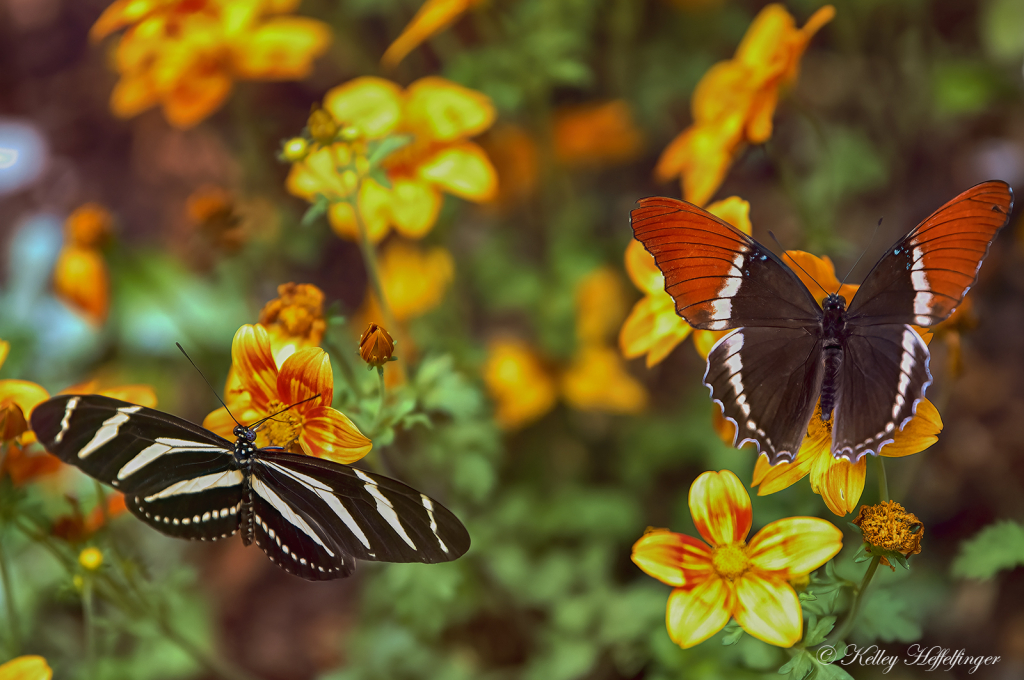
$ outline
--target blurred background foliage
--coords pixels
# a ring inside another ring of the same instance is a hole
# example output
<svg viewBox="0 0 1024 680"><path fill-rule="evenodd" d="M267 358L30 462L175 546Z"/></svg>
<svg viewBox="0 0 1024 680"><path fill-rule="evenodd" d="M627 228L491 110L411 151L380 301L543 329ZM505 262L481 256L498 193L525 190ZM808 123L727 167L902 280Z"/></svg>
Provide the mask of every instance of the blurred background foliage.
<svg viewBox="0 0 1024 680"><path fill-rule="evenodd" d="M717 638L684 652L664 630L667 589L630 563L629 547L649 525L694 534L685 493L699 472L726 468L749 480L755 457L722 444L713 427L700 356L686 343L653 368L618 358L614 335L638 298L623 268L629 211L640 196L681 196L678 182L656 183L651 173L663 148L691 122L689 97L710 65L730 57L763 3L747 0L490 0L466 5L450 25L382 68L380 58L420 8L420 0L303 0L297 14L324 22L333 37L301 80L236 82L221 107L203 120L175 128L157 107L121 120L109 111L116 43L88 41L107 0L0 0L0 147L19 149L19 162L0 171L0 337L11 344L0 378L31 380L54 392L84 381L152 385L162 409L200 423L217 401L173 346L180 341L216 387L229 377L231 337L289 282L315 284L323 293L323 345L335 364L336 403L376 444L364 463L443 500L469 527L474 546L463 559L443 566L361 564L353 579L306 584L239 543L191 545L158 535L127 515L72 534L55 530L61 519L82 522L98 505L93 483L68 468L19 485L4 476L0 506L5 608L16 608L19 631L0 626L5 652L43 654L61 678L323 678L327 680L773 677L789 655L747 636L728 646ZM833 258L841 278L866 251L850 280L860 279L883 248L946 200L981 180L1024 180L1024 6L1017 0L838 0L835 18L810 42L796 86L782 96L770 141L740 153L716 196L749 200L754 236ZM999 519L1024 519L1024 248L1016 219L996 242L971 297L973 322L931 345L936 381L928 394L943 415L944 431L931 450L890 464L889 488L928 528L910 573L880 571L851 640L878 643L898 655L913 641L1002 658L973 677L1014 678L1024 673L1024 581L1019 524L997 525L970 543L952 568L961 543ZM357 339L374 307L360 245L333 234L325 216L285 190L289 165L278 160L284 141L299 135L328 89L364 75L382 75L403 86L436 74L489 97L496 121L475 138L497 171L497 190L479 203L446 196L435 224L418 242L394 232L378 246L383 286L398 318L396 363L387 366L388 398L379 418L376 377L358 366ZM108 307L98 310L55 298L54 272L68 215L90 201L113 215L109 238L93 247L109 273ZM864 569L850 561L860 539L802 482L780 493L753 498L755 528L792 514L825 516L847 533L837 571L855 581ZM107 560L99 573L78 564L79 549L99 546ZM786 6L801 26L822 2L791 0ZM857 678L881 675L880 668L847 667ZM887 677L917 677L924 669L903 667ZM863 502L878 500L871 474Z"/></svg>

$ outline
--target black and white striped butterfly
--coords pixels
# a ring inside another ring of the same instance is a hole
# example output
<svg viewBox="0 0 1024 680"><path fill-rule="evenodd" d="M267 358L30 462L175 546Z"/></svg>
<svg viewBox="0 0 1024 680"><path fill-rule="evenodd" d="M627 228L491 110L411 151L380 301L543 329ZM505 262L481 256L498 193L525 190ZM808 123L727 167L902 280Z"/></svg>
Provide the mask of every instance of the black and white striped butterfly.
<svg viewBox="0 0 1024 680"><path fill-rule="evenodd" d="M438 563L457 559L470 548L470 535L454 514L427 496L395 480L338 463L253 445L257 434L250 427L236 426L234 444L206 429L166 413L99 395L64 395L49 400L35 407L30 422L40 442L55 456L124 493L128 509L140 519L164 534L180 538L218 541L240 531L245 545L255 542L280 568L308 580L327 580L349 576L355 568L355 558L374 561Z"/></svg>

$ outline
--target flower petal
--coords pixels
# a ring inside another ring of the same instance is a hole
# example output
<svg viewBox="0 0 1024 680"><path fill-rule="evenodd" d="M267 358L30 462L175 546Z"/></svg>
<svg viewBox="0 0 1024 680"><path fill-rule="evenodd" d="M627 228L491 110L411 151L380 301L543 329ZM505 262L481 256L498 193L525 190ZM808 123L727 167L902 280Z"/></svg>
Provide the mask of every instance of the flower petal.
<svg viewBox="0 0 1024 680"><path fill-rule="evenodd" d="M446 28L473 5L478 4L481 0L426 0L403 31L387 49L381 60L382 66L391 70L402 61L406 55L427 39Z"/></svg>
<svg viewBox="0 0 1024 680"><path fill-rule="evenodd" d="M785 580L808 573L819 567L837 554L842 548L842 532L830 522L816 517L789 517L772 522L760 530L751 540L747 548L747 553L753 568L774 578Z"/></svg>
<svg viewBox="0 0 1024 680"><path fill-rule="evenodd" d="M106 396L150 408L156 408L157 404L157 397L153 387L146 385L126 385L106 389L98 391L97 394Z"/></svg>
<svg viewBox="0 0 1024 680"><path fill-rule="evenodd" d="M746 538L751 526L752 516L750 498L743 485L733 472L726 470L718 472L709 471L701 474L691 485L689 493L689 506L692 518L697 529L703 538L714 547L728 545L742 542Z"/></svg>
<svg viewBox="0 0 1024 680"><path fill-rule="evenodd" d="M749 216L750 205L748 201L744 200L737 196L732 196L713 203L707 206L706 210L748 235L752 235L752 225Z"/></svg>
<svg viewBox="0 0 1024 680"><path fill-rule="evenodd" d="M690 335L692 329L686 322L676 315L673 304L666 306L660 296L647 296L636 303L621 328L619 336L620 349L626 358L634 358L647 354L646 364L649 369L661 361L681 342Z"/></svg>
<svg viewBox="0 0 1024 680"><path fill-rule="evenodd" d="M827 256L819 257L803 251L790 250L785 252L782 259L793 270L808 289L817 297L822 288L828 291L836 291L846 299L849 304L860 285L853 284L841 284L836 275L833 263Z"/></svg>
<svg viewBox="0 0 1024 680"><path fill-rule="evenodd" d="M496 118L496 110L488 96L440 77L430 76L418 80L411 84L406 92L405 124L417 134L436 141L449 142L479 134L491 126Z"/></svg>
<svg viewBox="0 0 1024 680"><path fill-rule="evenodd" d="M823 453L815 458L811 470L810 482L812 490L820 495L830 510L838 516L845 516L857 508L864 487L867 461L863 458L854 464L846 460L837 460L829 453Z"/></svg>
<svg viewBox="0 0 1024 680"><path fill-rule="evenodd" d="M675 587L694 586L714 575L710 548L700 540L663 529L655 529L647 532L633 545L631 559L644 572L662 582Z"/></svg>
<svg viewBox="0 0 1024 680"><path fill-rule="evenodd" d="M298 17L282 17L265 22L233 45L233 65L237 76L242 78L272 80L294 80L306 78L311 73L313 60L324 52L331 41L331 31L327 24L313 19Z"/></svg>
<svg viewBox="0 0 1024 680"><path fill-rule="evenodd" d="M235 438L233 431L236 425L234 420L225 408L222 407L208 414L202 422L202 426L231 441ZM258 417L253 419L255 421Z"/></svg>
<svg viewBox="0 0 1024 680"><path fill-rule="evenodd" d="M372 449L372 442L362 434L347 416L330 407L317 407L308 412L303 419L299 443L305 453L344 464L350 464L364 457Z"/></svg>
<svg viewBox="0 0 1024 680"><path fill-rule="evenodd" d="M420 178L434 183L447 192L464 199L479 202L491 200L495 196L497 189L497 174L486 154L479 146L471 142L464 142L444 148L419 165L416 172Z"/></svg>
<svg viewBox="0 0 1024 680"><path fill-rule="evenodd" d="M762 577L755 572L748 571L735 581L736 598L733 614L737 622L748 634L767 643L787 648L799 641L802 635L802 614L797 594L787 581L779 580L769 580Z"/></svg>
<svg viewBox="0 0 1024 680"><path fill-rule="evenodd" d="M401 88L393 82L380 78L369 76L356 78L327 92L324 98L324 106L342 126L355 126L363 136L374 139L383 137L395 130L402 117L403 98Z"/></svg>
<svg viewBox="0 0 1024 680"><path fill-rule="evenodd" d="M393 180L391 194L392 199L390 207L395 227L403 236L416 239L421 238L427 234L435 223L442 204L442 196L431 184L422 181L402 178Z"/></svg>
<svg viewBox="0 0 1024 680"><path fill-rule="evenodd" d="M657 266L654 257L646 250L641 242L634 239L629 242L626 249L624 258L626 271L636 287L648 294L666 294L664 276Z"/></svg>
<svg viewBox="0 0 1024 680"><path fill-rule="evenodd" d="M221 107L229 95L234 82L227 73L220 71L209 72L205 69L196 68L185 74L162 95L162 103L165 116L170 124L180 129L186 129L194 126Z"/></svg>
<svg viewBox="0 0 1024 680"><path fill-rule="evenodd" d="M709 638L722 629L729 621L734 606L735 596L729 583L715 575L692 589L676 589L669 597L666 616L667 629L671 639L683 649L695 646Z"/></svg>
<svg viewBox="0 0 1024 680"><path fill-rule="evenodd" d="M118 117L124 119L130 118L157 104L159 100L159 96L150 77L125 73L118 81L111 92L110 103L111 111Z"/></svg>
<svg viewBox="0 0 1024 680"><path fill-rule="evenodd" d="M53 283L55 292L60 299L76 311L81 313L92 323L98 325L104 323L109 310L110 289L109 276L106 264L100 250L75 246L66 246L61 250L54 268Z"/></svg>
<svg viewBox="0 0 1024 680"><path fill-rule="evenodd" d="M618 353L610 347L590 345L580 349L575 360L561 376L561 387L566 401L573 407L580 410L614 413L637 413L647 405L648 395L644 387L629 374Z"/></svg>
<svg viewBox="0 0 1024 680"><path fill-rule="evenodd" d="M266 405L278 399L277 385L278 381L278 370L272 352L269 337L265 329L258 325L242 325L235 334L232 344L232 362L238 378L244 390L250 393L253 407L259 410L265 410Z"/></svg>
<svg viewBox="0 0 1024 680"><path fill-rule="evenodd" d="M732 330L720 331L711 331L699 329L694 329L693 336L693 340L694 346L700 356L706 360L715 344L725 336L735 331Z"/></svg>
<svg viewBox="0 0 1024 680"><path fill-rule="evenodd" d="M322 399L314 399L297 408L302 412L331 405L333 394L333 373L328 354L318 347L308 347L297 351L286 359L277 378L277 392L279 400L286 405L295 404L319 394Z"/></svg>
<svg viewBox="0 0 1024 680"><path fill-rule="evenodd" d="M881 455L888 457L901 457L909 455L925 450L937 441L937 435L943 427L940 415L934 405L928 400L924 398L917 406L914 417L899 432L894 435L894 441L881 449Z"/></svg>
<svg viewBox="0 0 1024 680"><path fill-rule="evenodd" d="M9 342L4 341L0 340L0 367L2 367L9 353L10 346Z"/></svg>
<svg viewBox="0 0 1024 680"><path fill-rule="evenodd" d="M0 665L0 677L4 680L51 680L53 673L44 658L40 656L20 656Z"/></svg>

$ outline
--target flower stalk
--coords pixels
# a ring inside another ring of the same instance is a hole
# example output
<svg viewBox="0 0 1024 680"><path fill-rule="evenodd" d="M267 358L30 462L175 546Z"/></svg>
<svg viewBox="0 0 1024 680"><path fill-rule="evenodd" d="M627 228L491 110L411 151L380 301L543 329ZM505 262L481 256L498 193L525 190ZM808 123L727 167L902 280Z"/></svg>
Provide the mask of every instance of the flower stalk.
<svg viewBox="0 0 1024 680"><path fill-rule="evenodd" d="M6 550L0 544L0 582L2 582L8 626L10 633L10 653L12 657L18 656L22 645L20 620L14 600L14 590L11 583L9 567Z"/></svg>
<svg viewBox="0 0 1024 680"><path fill-rule="evenodd" d="M833 646L840 641L844 640L853 628L866 592L881 560L880 556L875 556L871 559L860 585L856 590L848 614L841 625L823 645L828 646Z"/></svg>

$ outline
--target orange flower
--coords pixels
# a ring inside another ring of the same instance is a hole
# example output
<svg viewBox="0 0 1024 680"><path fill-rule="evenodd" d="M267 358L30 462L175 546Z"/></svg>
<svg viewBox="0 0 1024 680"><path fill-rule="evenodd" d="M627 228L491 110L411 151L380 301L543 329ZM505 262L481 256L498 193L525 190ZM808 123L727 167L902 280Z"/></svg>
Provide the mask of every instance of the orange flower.
<svg viewBox="0 0 1024 680"><path fill-rule="evenodd" d="M496 403L496 420L503 429L511 430L518 429L540 418L554 408L557 398L557 384L535 352L524 342L512 339L496 339L489 344L487 359L483 368L483 378L489 393Z"/></svg>
<svg viewBox="0 0 1024 680"><path fill-rule="evenodd" d="M130 118L160 102L169 123L180 128L192 127L218 109L225 102L235 79L292 80L305 78L311 72L313 60L325 51L331 39L330 28L321 21L291 16L271 16L295 10L299 0L118 0L106 9L91 30L91 38L96 41L127 27L115 50L115 66L121 77L111 96L111 110L119 117Z"/></svg>
<svg viewBox="0 0 1024 680"><path fill-rule="evenodd" d="M623 99L608 102L567 108L557 111L554 121L554 141L555 155L562 164L577 166L615 164L631 160L639 154L643 145L643 136L634 124L628 104Z"/></svg>
<svg viewBox="0 0 1024 680"><path fill-rule="evenodd" d="M58 471L62 465L60 459L46 452L28 454L17 442L11 441L7 445L6 451L0 460L0 479L5 475L9 475L14 486L19 487L32 480Z"/></svg>
<svg viewBox="0 0 1024 680"><path fill-rule="evenodd" d="M36 405L49 398L49 393L42 387L30 381L6 379L0 381L0 444L5 444L14 440L31 439L31 433L25 437L29 429L28 420L32 410ZM0 340L0 369L8 356L10 346L8 342Z"/></svg>
<svg viewBox="0 0 1024 680"><path fill-rule="evenodd" d="M514 124L504 123L496 126L480 139L482 145L488 157L493 161L498 177L498 189L493 202L501 207L507 207L532 195L536 188L539 174L540 156L537 143L531 135L523 128Z"/></svg>
<svg viewBox="0 0 1024 680"><path fill-rule="evenodd" d="M105 321L109 308L109 274L100 248L110 234L112 221L110 214L98 204L88 203L75 210L65 221L65 240L54 269L54 286L56 295L72 308L84 314L89 321L97 325Z"/></svg>
<svg viewBox="0 0 1024 680"><path fill-rule="evenodd" d="M87 516L83 516L77 500L71 498L72 513L60 516L56 519L51 530L52 535L73 543L80 543L85 541L106 525L107 522L127 512L124 496L121 492L114 492L106 497L105 508L97 504Z"/></svg>
<svg viewBox="0 0 1024 680"><path fill-rule="evenodd" d="M266 421L257 431L257 446L279 446L296 453L300 452L348 464L360 459L370 451L372 444L345 415L330 406L333 396L333 374L329 358L318 346L299 349L286 359L279 370L272 353L269 335L261 325L244 325L235 334L232 345L232 367L239 379L240 390L227 394L228 409L243 423L253 423L276 413L274 419ZM225 409L221 408L209 414L202 425L228 438L233 438L234 421ZM298 403L315 395L321 398Z"/></svg>
<svg viewBox="0 0 1024 680"><path fill-rule="evenodd" d="M653 258L639 241L632 240L627 247L625 257L626 270L634 284L645 293L645 297L636 303L621 329L619 338L620 350L628 360L647 354L646 363L649 368L664 360L673 349L690 335L693 330L675 311L675 303L665 289L664 276L657 267ZM752 229L749 217L749 203L734 196L708 206L707 210L749 235ZM693 335L698 349L705 347L709 350L721 333L697 330ZM706 357L706 351L701 353Z"/></svg>
<svg viewBox="0 0 1024 680"><path fill-rule="evenodd" d="M297 284L289 282L278 286L278 297L266 303L260 313L258 322L267 332L270 340L275 362L279 366L297 350L307 347L319 347L327 326L323 314L323 292L313 284Z"/></svg>
<svg viewBox="0 0 1024 680"><path fill-rule="evenodd" d="M655 172L657 179L665 181L681 175L684 199L698 205L706 203L718 189L730 165L745 143L761 144L771 137L772 121L781 88L791 85L797 77L800 58L813 35L836 14L833 6L825 6L816 11L802 29L796 29L794 19L781 4L772 4L761 10L748 29L733 59L717 63L705 74L695 89L691 103L693 123L670 143L660 157Z"/></svg>
<svg viewBox="0 0 1024 680"><path fill-rule="evenodd" d="M213 185L204 185L192 192L187 200L186 207L188 216L206 240L219 249L229 253L237 252L246 240L241 217L237 214L235 202L231 194L223 188Z"/></svg>
<svg viewBox="0 0 1024 680"><path fill-rule="evenodd" d="M429 38L445 29L470 8L480 3L482 0L426 0L400 35L387 49L381 60L381 65L387 69L392 69L400 63L406 55Z"/></svg>
<svg viewBox="0 0 1024 680"><path fill-rule="evenodd" d="M632 559L644 572L675 588L667 602L667 629L673 641L685 649L696 645L720 631L732 617L749 634L765 642L782 647L790 647L802 638L802 615L799 600L789 580L810 573L836 555L842 548L842 532L830 523L815 517L789 517L768 524L746 543L752 522L751 501L740 480L729 470L702 473L691 485L688 505L696 528L705 541L661 529L650 530L633 545Z"/></svg>
<svg viewBox="0 0 1024 680"><path fill-rule="evenodd" d="M360 231L349 197L358 186L356 201L369 239L375 243L383 239L392 225L405 237L420 238L430 231L440 210L443 192L478 203L493 199L497 190L497 177L489 158L477 144L467 140L492 126L496 113L488 97L439 77L428 77L415 81L404 92L393 82L375 77L360 77L327 92L323 105L345 133L356 138L356 142L337 142L315 148L293 165L286 184L289 192L313 202L324 196L330 203L327 219L338 236L358 240ZM409 135L412 141L380 161L391 187L385 187L372 178L365 143L397 135Z"/></svg>
<svg viewBox="0 0 1024 680"><path fill-rule="evenodd" d="M823 423L819 405L811 419L806 436L793 462L768 466L767 456L760 456L755 467L752 486L758 486L758 495L766 495L788 487L809 474L813 492L820 494L831 511L838 516L844 516L856 509L864 488L867 462L865 458L854 464L846 460L835 460L831 454L832 418ZM902 457L922 451L933 444L942 428L942 421L933 404L925 398L918 406L915 417L899 432L894 435L895 441L882 448L881 456ZM828 257L819 258L803 251L787 251L783 259L796 273L801 280L820 300L825 294L821 289L839 292L849 303L860 286L852 284L841 285L835 274L834 266ZM734 438L734 429L730 422L723 430L731 445Z"/></svg>
<svg viewBox="0 0 1024 680"><path fill-rule="evenodd" d="M560 386L566 403L579 410L615 413L636 413L646 408L648 397L645 388L628 373L620 355L611 347L588 345L580 348L573 362L560 377Z"/></svg>
<svg viewBox="0 0 1024 680"><path fill-rule="evenodd" d="M0 665L0 680L51 680L53 675L52 671L43 657L39 656L20 656Z"/></svg>
<svg viewBox="0 0 1024 680"><path fill-rule="evenodd" d="M396 320L402 322L422 315L438 306L441 302L454 276L454 263L451 255L446 249L439 247L423 250L412 244L401 241L392 241L380 252L379 269L384 294ZM381 319L381 313L372 293L368 291L362 319Z"/></svg>

